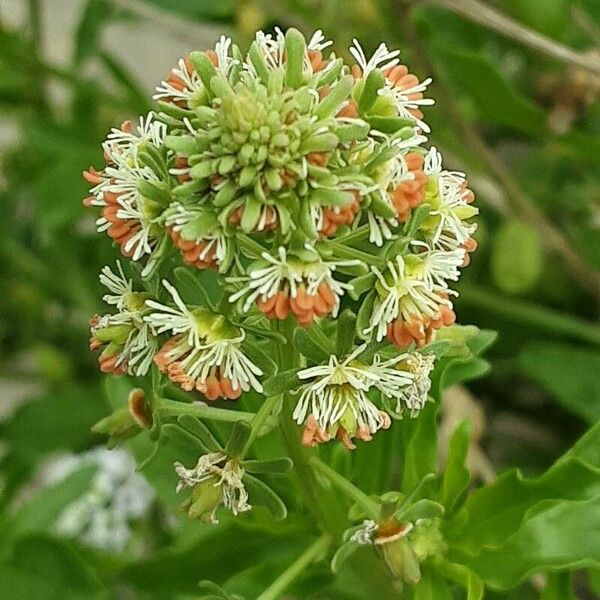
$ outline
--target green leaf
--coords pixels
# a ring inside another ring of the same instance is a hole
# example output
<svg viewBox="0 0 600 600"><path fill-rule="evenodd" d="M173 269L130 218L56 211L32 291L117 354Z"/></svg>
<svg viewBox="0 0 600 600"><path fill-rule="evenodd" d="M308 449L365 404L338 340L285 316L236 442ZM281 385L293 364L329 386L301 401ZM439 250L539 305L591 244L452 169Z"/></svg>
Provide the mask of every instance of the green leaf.
<svg viewBox="0 0 600 600"><path fill-rule="evenodd" d="M590 500L580 501L546 500L500 548L485 548L475 557L466 559L466 564L479 574L490 587L503 590L512 588L534 572L600 567L600 496Z"/></svg>
<svg viewBox="0 0 600 600"><path fill-rule="evenodd" d="M203 272L199 272L193 271L186 267L178 267L173 270L177 281L177 290L185 302L195 305L199 305L211 310L215 310L215 302L219 293L216 282L214 282L210 276L203 276Z"/></svg>
<svg viewBox="0 0 600 600"><path fill-rule="evenodd" d="M549 573L547 577L547 583L540 596L540 600L577 600L572 588L572 573Z"/></svg>
<svg viewBox="0 0 600 600"><path fill-rule="evenodd" d="M552 393L558 402L572 412L592 424L596 423L600 418L600 363L600 352L585 349L573 345L546 342L528 344L520 352L518 358L519 364L526 375L543 386Z"/></svg>
<svg viewBox="0 0 600 600"><path fill-rule="evenodd" d="M542 477L534 479L525 479L518 470L508 471L499 476L496 481L477 490L471 494L461 509L447 524L445 533L448 541L469 554L475 554L485 547L497 547L503 544L519 527L529 512L546 499L550 498L565 500L586 500L600 495L600 469L584 463L576 457L568 456L556 462Z"/></svg>
<svg viewBox="0 0 600 600"><path fill-rule="evenodd" d="M308 329L302 328L295 329L294 338L294 343L301 354L311 361L319 364L328 360L333 351L333 346L330 341L323 335L319 335L322 333L318 325L314 325Z"/></svg>
<svg viewBox="0 0 600 600"><path fill-rule="evenodd" d="M238 421L234 424L232 432L225 448L225 453L231 457L239 457L247 442L250 436L251 428L247 422L242 421Z"/></svg>
<svg viewBox="0 0 600 600"><path fill-rule="evenodd" d="M473 101L479 120L495 125L507 127L522 133L538 136L546 134L546 118L544 112L535 104L518 90L508 83L495 65L485 56L480 53L437 44L431 48L435 56L443 65L449 81L460 85L460 95L467 95Z"/></svg>
<svg viewBox="0 0 600 600"><path fill-rule="evenodd" d="M418 485L421 480L428 474L436 471L437 453L437 425L436 421L438 406L438 402L428 402L419 414L417 418L407 421L407 432L409 438L404 450L404 464L401 490L406 494Z"/></svg>
<svg viewBox="0 0 600 600"><path fill-rule="evenodd" d="M356 315L349 309L345 309L338 318L336 345L336 352L338 357L344 356L350 352L354 345L356 321Z"/></svg>
<svg viewBox="0 0 600 600"><path fill-rule="evenodd" d="M422 575L421 579L414 589L414 600L452 600L452 595L450 589L445 581L435 573L431 571L425 571Z"/></svg>
<svg viewBox="0 0 600 600"><path fill-rule="evenodd" d="M494 237L491 260L491 272L496 286L502 291L510 295L524 294L534 289L538 283L542 272L543 264L543 252L540 235L532 226L522 222L510 220L504 223Z"/></svg>
<svg viewBox="0 0 600 600"><path fill-rule="evenodd" d="M244 482L250 496L250 500L253 504L265 506L276 520L282 520L286 518L287 514L287 508L279 496L265 483L249 474L244 475Z"/></svg>
<svg viewBox="0 0 600 600"><path fill-rule="evenodd" d="M181 426L199 439L209 452L218 452L222 450L221 446L206 425L196 418L190 415L182 415L178 417L178 421Z"/></svg>
<svg viewBox="0 0 600 600"><path fill-rule="evenodd" d="M452 509L459 497L469 484L470 480L470 473L466 465L467 456L470 444L471 432L470 422L466 418L459 425L453 433L449 441L447 459L440 492L440 502L445 506L448 511Z"/></svg>
<svg viewBox="0 0 600 600"><path fill-rule="evenodd" d="M61 450L78 450L89 444L92 438L90 431L92 426L106 414L106 408L103 400L95 387L77 387L63 386L60 394L41 397L19 407L10 420L0 424L1 436L12 452L28 462L35 462L45 454ZM128 398L125 394L123 402Z"/></svg>
<svg viewBox="0 0 600 600"><path fill-rule="evenodd" d="M357 543L351 540L348 540L339 547L336 551L331 561L331 569L333 573L337 573L341 567L359 547Z"/></svg>
<svg viewBox="0 0 600 600"><path fill-rule="evenodd" d="M480 577L476 575L473 571L461 564L455 563L451 563L444 559L439 559L434 564L436 571L445 578L455 582L467 590L467 600L481 600L484 596L484 584Z"/></svg>

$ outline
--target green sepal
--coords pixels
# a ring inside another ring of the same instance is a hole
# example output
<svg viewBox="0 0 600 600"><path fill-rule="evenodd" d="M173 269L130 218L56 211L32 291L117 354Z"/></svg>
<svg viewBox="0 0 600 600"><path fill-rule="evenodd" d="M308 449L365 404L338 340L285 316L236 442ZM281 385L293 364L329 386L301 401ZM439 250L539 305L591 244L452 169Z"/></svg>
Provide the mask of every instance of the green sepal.
<svg viewBox="0 0 600 600"><path fill-rule="evenodd" d="M365 120L370 124L372 128L387 134L393 134L405 127L410 126L414 127L415 121L412 119L400 117L365 116Z"/></svg>
<svg viewBox="0 0 600 600"><path fill-rule="evenodd" d="M252 459L243 461L242 465L248 473L284 473L293 468L293 462L288 456L269 460L256 460Z"/></svg>
<svg viewBox="0 0 600 600"><path fill-rule="evenodd" d="M202 237L208 233L212 232L218 225L218 221L216 215L210 212L203 212L183 226L180 233L182 238L187 241L193 241Z"/></svg>
<svg viewBox="0 0 600 600"><path fill-rule="evenodd" d="M304 198L300 201L299 218L299 222L300 226L308 238L315 240L318 236L318 232L311 214L311 200Z"/></svg>
<svg viewBox="0 0 600 600"><path fill-rule="evenodd" d="M327 69L318 73L318 79L315 85L316 88L331 84L338 79L342 71L344 66L344 62L342 58L336 58L333 62L329 64Z"/></svg>
<svg viewBox="0 0 600 600"><path fill-rule="evenodd" d="M323 206L345 206L349 204L354 200L354 195L350 192L331 188L317 187L311 193L311 200Z"/></svg>
<svg viewBox="0 0 600 600"><path fill-rule="evenodd" d="M215 74L210 80L210 88L216 96L222 99L233 97L235 94L233 90L226 77L220 74Z"/></svg>
<svg viewBox="0 0 600 600"><path fill-rule="evenodd" d="M332 342L322 332L317 324L309 328L297 328L294 334L294 343L301 354L311 361L318 364L328 360L330 356L334 353L334 348Z"/></svg>
<svg viewBox="0 0 600 600"><path fill-rule="evenodd" d="M172 194L175 196L181 196L185 197L200 192L207 190L210 186L210 183L208 179L196 179L198 180L188 181L179 185L172 189Z"/></svg>
<svg viewBox="0 0 600 600"><path fill-rule="evenodd" d="M372 290L377 280L377 276L372 272L352 279L349 283L350 288L348 292L350 296L353 300L358 300L362 294L370 290Z"/></svg>
<svg viewBox="0 0 600 600"><path fill-rule="evenodd" d="M166 181L170 179L166 166L164 157L161 153L160 150L150 143L147 143L140 146L138 150L138 156L140 163L144 166L148 166L157 176Z"/></svg>
<svg viewBox="0 0 600 600"><path fill-rule="evenodd" d="M229 439L225 448L225 452L229 457L236 458L240 456L246 446L252 430L250 424L244 421L237 421L234 425Z"/></svg>
<svg viewBox="0 0 600 600"><path fill-rule="evenodd" d="M404 229L403 233L404 237L410 239L414 238L418 230L429 216L431 209L430 205L426 203L420 205L412 211L411 216Z"/></svg>
<svg viewBox="0 0 600 600"><path fill-rule="evenodd" d="M364 114L370 110L379 97L378 93L385 83L385 78L382 72L378 69L370 71L364 83L363 89L358 103L359 114Z"/></svg>
<svg viewBox="0 0 600 600"><path fill-rule="evenodd" d="M188 135L167 135L164 140L165 147L174 151L179 154L187 156L194 155L197 151L196 139Z"/></svg>
<svg viewBox="0 0 600 600"><path fill-rule="evenodd" d="M276 373L277 369L277 364L268 353L262 350L259 345L246 338L242 343L243 349L250 359L263 371L263 375L269 377Z"/></svg>
<svg viewBox="0 0 600 600"><path fill-rule="evenodd" d="M369 124L363 121L357 120L351 123L345 123L336 127L333 131L337 136L340 143L347 143L364 139L368 135L370 128Z"/></svg>
<svg viewBox="0 0 600 600"><path fill-rule="evenodd" d="M329 94L321 101L315 110L315 115L320 119L326 119L335 115L341 105L351 94L354 83L354 79L351 74L343 76L331 90Z"/></svg>
<svg viewBox="0 0 600 600"><path fill-rule="evenodd" d="M343 356L349 353L354 345L356 322L356 315L351 309L346 309L339 315L336 340L336 352L338 356Z"/></svg>
<svg viewBox="0 0 600 600"><path fill-rule="evenodd" d="M193 299L195 304L202 306L216 312L216 308L203 285L196 278L189 268L185 267L176 267L174 270L174 274L179 284L187 290L189 294L193 294ZM180 288L180 293L183 293Z"/></svg>
<svg viewBox="0 0 600 600"><path fill-rule="evenodd" d="M211 90L211 81L213 77L217 75L217 70L208 56L205 52L195 51L190 54L190 61L196 72L200 78L204 86L207 90Z"/></svg>
<svg viewBox="0 0 600 600"><path fill-rule="evenodd" d="M254 230L259 220L262 206L262 204L259 200L252 196L247 196L247 200L244 206L244 209L240 225L242 230L246 233L249 233Z"/></svg>
<svg viewBox="0 0 600 600"><path fill-rule="evenodd" d="M393 207L382 198L380 194L370 194L369 196L370 200L369 209L376 215L386 219L390 219L396 217L396 212Z"/></svg>
<svg viewBox="0 0 600 600"><path fill-rule="evenodd" d="M352 540L348 540L339 547L336 551L331 561L331 569L333 573L337 573L342 566L356 551L361 546Z"/></svg>
<svg viewBox="0 0 600 600"><path fill-rule="evenodd" d="M162 112L176 120L178 126L181 126L181 122L184 118L188 118L194 114L191 110L183 108L169 102L166 102L162 100L158 100L157 102Z"/></svg>
<svg viewBox="0 0 600 600"><path fill-rule="evenodd" d="M204 445L209 452L218 452L222 451L222 447L205 424L197 418L190 415L180 415L177 420L180 426L193 435Z"/></svg>
<svg viewBox="0 0 600 600"><path fill-rule="evenodd" d="M361 339L366 341L370 339L370 334L365 334L364 332L369 325L375 299L376 291L373 289L363 300L359 308L356 321L356 335Z"/></svg>
<svg viewBox="0 0 600 600"><path fill-rule="evenodd" d="M270 397L278 395L288 391L297 389L303 383L298 377L298 372L302 370L301 368L298 368L280 372L268 379L263 384L264 394L266 397Z"/></svg>
<svg viewBox="0 0 600 600"><path fill-rule="evenodd" d="M339 143L339 138L334 133L328 132L317 134L318 135L313 135L304 140L300 148L301 154L306 154L314 152L328 152L334 149Z"/></svg>
<svg viewBox="0 0 600 600"><path fill-rule="evenodd" d="M250 61L254 67L262 83L266 86L269 81L269 70L266 62L264 59L262 54L259 49L256 40L250 46L248 54Z"/></svg>
<svg viewBox="0 0 600 600"><path fill-rule="evenodd" d="M286 518L287 514L287 508L279 496L265 483L249 474L244 475L244 482L248 491L251 500L253 504L265 506L276 520L282 520Z"/></svg>
<svg viewBox="0 0 600 600"><path fill-rule="evenodd" d="M430 499L421 499L411 505L407 508L396 511L395 518L400 521L404 521L415 522L420 519L429 519L439 517L444 514L445 510L443 505Z"/></svg>
<svg viewBox="0 0 600 600"><path fill-rule="evenodd" d="M285 76L285 82L287 86L295 89L300 87L303 83L303 73L304 59L306 51L306 42L304 37L301 32L294 28L290 28L286 31L285 38L285 52L286 56L285 67L286 71Z"/></svg>

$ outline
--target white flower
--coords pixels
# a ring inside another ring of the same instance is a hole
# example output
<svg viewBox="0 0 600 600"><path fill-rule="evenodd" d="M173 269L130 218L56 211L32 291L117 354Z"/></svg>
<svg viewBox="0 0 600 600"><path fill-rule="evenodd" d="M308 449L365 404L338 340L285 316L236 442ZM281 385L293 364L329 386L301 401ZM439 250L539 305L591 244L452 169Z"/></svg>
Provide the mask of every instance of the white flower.
<svg viewBox="0 0 600 600"><path fill-rule="evenodd" d="M369 231L369 241L379 247L381 247L385 241L393 238L393 228L397 227L398 223L396 219L386 219L375 214L371 211L367 212Z"/></svg>
<svg viewBox="0 0 600 600"><path fill-rule="evenodd" d="M102 299L108 304L116 306L118 310L123 310L129 294L133 292L132 280L125 277L120 261L116 261L118 270L118 274L113 273L109 266L103 267L99 278L101 283L113 294L105 294Z"/></svg>
<svg viewBox="0 0 600 600"><path fill-rule="evenodd" d="M200 205L189 207L183 206L180 202L176 202L169 207L167 215L165 219L165 225L180 235L183 228L189 223L197 219L205 217L208 223L207 230L193 240L184 239L184 242L191 241L198 245L204 246L197 256L196 260L209 262L213 256L215 261L218 265L224 260L227 254L227 239L218 223L215 215L214 220L214 224L210 223L212 216Z"/></svg>
<svg viewBox="0 0 600 600"><path fill-rule="evenodd" d="M379 69L384 71L393 67L399 63L399 58L400 50L389 51L385 43L381 43L370 59L367 59L363 49L357 39L353 39L353 45L348 49L356 60L362 71L363 77L366 77L372 70Z"/></svg>
<svg viewBox="0 0 600 600"><path fill-rule="evenodd" d="M363 333L368 334L375 329L377 341L381 341L386 335L388 325L401 316L406 322L415 316L438 317L440 304L445 304L451 307L451 303L445 298L440 296L438 292L446 290L436 285L431 285L431 275L429 281L420 276L408 272L405 259L399 255L394 262L388 262L385 275L375 266L370 267L377 277L380 288L371 317L369 325Z"/></svg>
<svg viewBox="0 0 600 600"><path fill-rule="evenodd" d="M217 58L217 67L223 75L227 76L232 66L238 63L238 61L229 55L232 44L232 39L221 34L221 36L215 46L215 51Z"/></svg>
<svg viewBox="0 0 600 600"><path fill-rule="evenodd" d="M420 110L420 106L429 106L435 103L434 99L426 98L419 98L420 95L427 90L427 86L433 81L429 78L409 88L404 89L394 85L390 82L379 91L379 94L390 98L397 108L399 116L414 120L422 131L429 133L431 128L422 120L415 116L415 112Z"/></svg>
<svg viewBox="0 0 600 600"><path fill-rule="evenodd" d="M477 209L467 203L462 189L452 186L444 188L440 185L439 194L439 206L430 212L431 216L438 218L438 224L431 237L431 245L446 250L451 250L464 245L476 230L476 224L465 223L465 219L477 214Z"/></svg>
<svg viewBox="0 0 600 600"><path fill-rule="evenodd" d="M221 501L224 506L232 511L235 516L252 508L248 501L248 494L242 481L244 470L239 463L231 460L222 452L208 453L200 457L195 467L187 470L179 461L174 463L175 469L180 480L175 491L179 492L185 489L190 488L207 481L214 481L214 486L219 487L222 495ZM217 523L216 513L217 504L209 518L212 523Z"/></svg>
<svg viewBox="0 0 600 600"><path fill-rule="evenodd" d="M427 401L429 392L431 388L431 383L430 374L434 367L435 355L424 355L418 352L414 352L407 357L404 361L408 373L412 375L410 384L401 390L400 396L397 401L396 412L401 413L404 405L410 409L412 417L422 409Z"/></svg>
<svg viewBox="0 0 600 600"><path fill-rule="evenodd" d="M449 289L446 281L458 281L460 274L459 268L463 265L466 252L463 248L459 248L452 250L429 249L426 243L414 241L412 245L420 247L425 250L417 255L422 264L422 279L430 288L439 290L444 289L446 293L455 294L457 293Z"/></svg>
<svg viewBox="0 0 600 600"><path fill-rule="evenodd" d="M321 29L315 31L307 45L307 50L317 51L321 51L333 44L332 40L326 40Z"/></svg>
<svg viewBox="0 0 600 600"><path fill-rule="evenodd" d="M192 67L188 59L181 58L178 62L178 66L172 69L170 77L166 81L162 81L160 86L156 88L156 93L153 97L154 100L178 101L183 102L187 105L191 99L203 90L203 85L201 80L196 72Z"/></svg>
<svg viewBox="0 0 600 600"><path fill-rule="evenodd" d="M145 206L144 200L138 190L138 184L142 181L156 183L160 181L154 171L148 167L129 167L123 164L118 167L110 166L106 167L103 180L90 191L94 198L92 205L104 207L103 216L95 221L99 232L107 231L110 236L120 245L123 253L136 261L145 255L152 254L157 245L158 240L153 229L153 220Z"/></svg>
<svg viewBox="0 0 600 600"><path fill-rule="evenodd" d="M109 161L118 165L126 164L131 160L131 166L139 166L137 153L140 146L147 144L151 144L159 148L163 143L167 128L166 124L156 120L153 112L149 112L146 117L140 116L138 125L134 128L132 123L128 121L124 123L121 129L113 128L108 135L106 140L103 144L103 148L105 155Z"/></svg>
<svg viewBox="0 0 600 600"><path fill-rule="evenodd" d="M103 298L105 302L116 307L119 312L92 318L91 331L92 336L90 344L93 350L106 346L99 358L101 369L107 372L125 372L132 375L142 376L147 373L158 348L155 331L143 318L146 311L144 294L132 291L132 281L125 278L121 265L117 263L119 273L115 274L108 266L104 267L99 280L114 294L106 294Z"/></svg>
<svg viewBox="0 0 600 600"><path fill-rule="evenodd" d="M223 317L203 309L189 310L174 287L163 279L163 284L172 296L175 308L149 299L146 304L154 312L144 317L145 321L155 327L158 333L169 332L174 335L161 349L155 359L160 368L167 371L170 377L181 384L184 389L199 389L211 400L223 395L232 398L237 398L242 391L247 391L252 388L259 392L263 389L257 377L264 373L242 351L240 347L245 338L245 332L225 322Z"/></svg>
<svg viewBox="0 0 600 600"><path fill-rule="evenodd" d="M336 316L339 305L339 299L351 286L333 279L333 274L339 266L353 266L359 264L357 260L335 261L324 261L317 257L312 262L304 262L297 259L289 259L285 248L281 246L278 250L278 258L265 252L261 256L268 265L254 269L245 277L233 277L228 280L233 283L245 283L244 287L229 297L230 302L234 302L241 298L246 297L243 307L243 311L248 311L252 304L258 300L264 301L272 297L280 291L284 290L288 292L293 299L297 296L300 284L304 284L308 295L315 296L321 284L326 284L334 296L334 306L331 315Z"/></svg>
<svg viewBox="0 0 600 600"><path fill-rule="evenodd" d="M380 429L389 427L389 418L386 413L379 410L367 396L369 389L376 388L389 398L401 398L401 390L411 382L410 377L401 371L391 368L392 361L381 362L377 356L372 365L362 363L356 359L364 350L367 345L361 345L342 362L335 356L330 356L328 363L304 369L297 374L300 380L314 380L301 388L301 393L292 417L300 424L306 422L309 416L313 417L322 433L336 428L341 424L350 436L358 435L364 439L370 439L370 435ZM348 424L355 423L354 430L348 430Z"/></svg>

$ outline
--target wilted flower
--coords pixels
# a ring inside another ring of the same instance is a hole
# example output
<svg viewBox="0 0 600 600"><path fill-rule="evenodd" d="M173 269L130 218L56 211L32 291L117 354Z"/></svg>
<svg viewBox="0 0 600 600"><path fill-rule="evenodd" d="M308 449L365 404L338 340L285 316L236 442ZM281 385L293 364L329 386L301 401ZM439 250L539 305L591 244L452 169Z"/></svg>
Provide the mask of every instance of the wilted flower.
<svg viewBox="0 0 600 600"><path fill-rule="evenodd" d="M180 480L177 486L177 493L188 488L192 488L192 496L185 501L182 507L191 518L195 518L212 523L217 523L216 513L219 506L222 505L231 510L234 515L250 510L251 506L248 502L248 495L243 482L244 470L238 461L231 459L221 451L200 456L195 468L187 469L177 461L174 466Z"/></svg>

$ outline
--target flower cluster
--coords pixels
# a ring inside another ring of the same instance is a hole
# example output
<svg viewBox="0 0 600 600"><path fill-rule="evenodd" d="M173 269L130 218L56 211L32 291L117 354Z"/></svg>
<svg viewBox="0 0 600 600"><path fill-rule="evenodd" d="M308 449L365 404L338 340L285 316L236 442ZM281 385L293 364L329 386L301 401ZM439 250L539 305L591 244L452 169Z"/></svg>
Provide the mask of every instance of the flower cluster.
<svg viewBox="0 0 600 600"><path fill-rule="evenodd" d="M422 109L433 102L424 96L429 80L421 81L382 43L369 58L356 41L350 50L354 63L347 66L318 31L308 42L297 30L258 32L246 54L223 36L212 50L193 52L178 64L156 90L157 108L134 124L127 122L110 133L103 147L106 164L100 172L92 168L83 175L93 185L85 204L101 212L96 224L134 264L131 278L106 268L100 277L111 293L104 298L117 312L92 318L92 349L101 348L100 367L106 372L145 376L153 362L160 373L187 392L196 391L206 400L235 399L246 392L262 393L267 374L261 356L284 322L314 335L335 323L344 307L359 313L350 347L320 362L307 355L296 378L294 419L304 426L303 440L308 446L337 438L353 448L353 439L368 440L405 409L416 415L427 399L434 357L424 349L439 329L454 323L452 282L456 281L475 247L473 196L462 173L444 169L439 151L424 147L428 130ZM183 268L194 281L210 274L221 296L209 302L201 292L190 302L172 275ZM225 495L225 504L241 512L245 498Z"/></svg>

